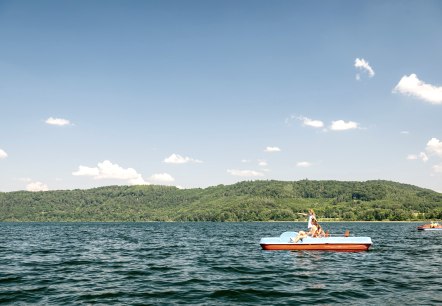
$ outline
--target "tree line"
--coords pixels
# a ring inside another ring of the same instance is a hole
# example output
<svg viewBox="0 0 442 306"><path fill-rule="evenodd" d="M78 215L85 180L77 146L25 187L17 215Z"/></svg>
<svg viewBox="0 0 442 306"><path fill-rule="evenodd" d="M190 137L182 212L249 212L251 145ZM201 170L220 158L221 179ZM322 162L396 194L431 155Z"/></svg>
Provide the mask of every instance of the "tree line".
<svg viewBox="0 0 442 306"><path fill-rule="evenodd" d="M327 220L358 221L394 221L442 219L442 194L429 190L410 185L378 180L362 182L336 181L319 181L305 180L288 182L270 180L268 181L245 181L230 185L221 185L205 188L184 189L168 186L112 186L83 190L68 190L37 192L20 191L16 192L0 193L0 221L50 222L55 221L81 222L96 221L104 222L123 221L282 221L304 220L304 216L297 214L311 208L315 210L320 219Z"/></svg>

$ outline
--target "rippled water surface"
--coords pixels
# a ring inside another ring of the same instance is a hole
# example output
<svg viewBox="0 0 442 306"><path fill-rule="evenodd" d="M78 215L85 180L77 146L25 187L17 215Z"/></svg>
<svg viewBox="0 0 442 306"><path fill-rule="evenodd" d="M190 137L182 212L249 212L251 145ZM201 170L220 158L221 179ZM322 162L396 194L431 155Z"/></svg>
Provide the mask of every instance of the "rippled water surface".
<svg viewBox="0 0 442 306"><path fill-rule="evenodd" d="M304 252L274 251L261 251L259 244L260 237L277 236L284 231L302 229L306 223L274 223L0 223L0 303L21 304L125 304L132 305L167 304L218 305L247 304L280 305L307 304L375 304L437 305L442 303L442 232L417 232L416 223L323 223L324 227L334 233L342 233L348 228L353 235L372 237L374 244L369 252L351 253L310 251Z"/></svg>

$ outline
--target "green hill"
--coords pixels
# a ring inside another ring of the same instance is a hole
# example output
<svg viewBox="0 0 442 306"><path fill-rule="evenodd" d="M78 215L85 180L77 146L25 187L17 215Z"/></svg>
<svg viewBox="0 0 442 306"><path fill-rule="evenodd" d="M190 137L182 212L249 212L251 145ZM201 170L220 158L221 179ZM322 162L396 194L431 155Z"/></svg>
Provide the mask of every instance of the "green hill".
<svg viewBox="0 0 442 306"><path fill-rule="evenodd" d="M82 190L34 192L18 192L0 193L0 221L281 221L306 220L297 212L306 212L308 208L314 208L320 220L392 220L396 221L407 220L442 219L442 194L415 186L380 180L363 182L319 181L302 180L293 182L281 181L249 181L228 185L221 185L207 188L183 189L165 186L113 186Z"/></svg>

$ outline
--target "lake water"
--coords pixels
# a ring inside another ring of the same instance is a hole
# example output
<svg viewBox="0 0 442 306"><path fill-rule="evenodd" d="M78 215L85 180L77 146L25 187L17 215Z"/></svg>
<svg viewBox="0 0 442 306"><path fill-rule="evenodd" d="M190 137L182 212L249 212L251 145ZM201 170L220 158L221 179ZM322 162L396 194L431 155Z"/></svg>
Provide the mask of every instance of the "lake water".
<svg viewBox="0 0 442 306"><path fill-rule="evenodd" d="M432 305L442 304L442 232L419 232L415 229L418 223L322 223L333 234L343 233L348 228L354 236L371 236L374 244L369 252L351 253L310 251L306 252L262 251L259 244L260 237L277 236L284 231L303 229L307 223L272 223L0 223L0 303L9 304L75 305L88 304L162 305L177 304L206 305L291 305L306 304L325 305L343 303L355 305L381 304Z"/></svg>

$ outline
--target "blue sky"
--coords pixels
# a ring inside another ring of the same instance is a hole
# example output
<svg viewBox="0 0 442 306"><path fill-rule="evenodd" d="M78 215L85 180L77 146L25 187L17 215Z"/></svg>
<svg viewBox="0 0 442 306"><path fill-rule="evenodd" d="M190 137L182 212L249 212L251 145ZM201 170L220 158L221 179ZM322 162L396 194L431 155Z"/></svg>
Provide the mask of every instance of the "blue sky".
<svg viewBox="0 0 442 306"><path fill-rule="evenodd" d="M386 179L442 191L442 1L106 1L0 1L0 191L73 189L112 185L143 184L165 184L185 188L202 187L260 179L291 180L310 179L357 180Z"/></svg>

